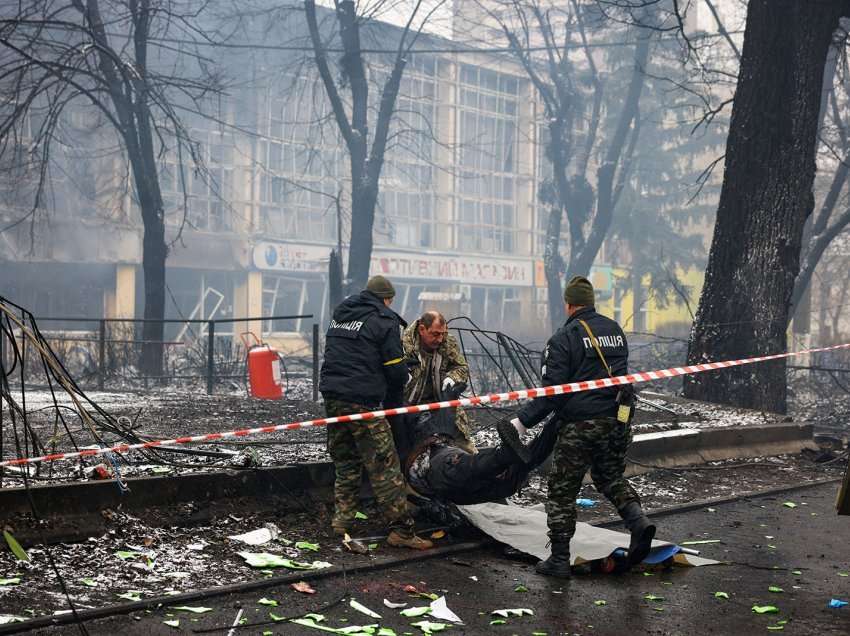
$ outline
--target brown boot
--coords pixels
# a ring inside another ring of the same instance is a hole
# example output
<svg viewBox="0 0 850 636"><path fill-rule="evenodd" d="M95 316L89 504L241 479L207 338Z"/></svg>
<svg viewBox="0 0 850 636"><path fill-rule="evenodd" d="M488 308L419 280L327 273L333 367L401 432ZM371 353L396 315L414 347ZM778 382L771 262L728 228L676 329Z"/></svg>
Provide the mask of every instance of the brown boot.
<svg viewBox="0 0 850 636"><path fill-rule="evenodd" d="M387 540L388 545L396 547L405 547L417 550L426 550L433 547L433 543L426 539L419 537L412 532L405 534L397 530L392 530L389 534Z"/></svg>

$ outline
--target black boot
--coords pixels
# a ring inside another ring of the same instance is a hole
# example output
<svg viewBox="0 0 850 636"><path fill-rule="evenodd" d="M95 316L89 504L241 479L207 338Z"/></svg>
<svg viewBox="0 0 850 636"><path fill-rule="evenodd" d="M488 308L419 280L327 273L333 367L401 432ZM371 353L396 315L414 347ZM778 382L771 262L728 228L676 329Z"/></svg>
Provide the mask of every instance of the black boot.
<svg viewBox="0 0 850 636"><path fill-rule="evenodd" d="M526 465L531 462L531 453L528 447L523 444L517 431L508 419L502 419L497 424L497 430L503 447L511 450L521 464Z"/></svg>
<svg viewBox="0 0 850 636"><path fill-rule="evenodd" d="M630 531L631 535L628 558L629 567L635 565L643 561L651 551L651 544L656 532L656 527L644 514L639 502L631 501L618 511L627 529Z"/></svg>
<svg viewBox="0 0 850 636"><path fill-rule="evenodd" d="M569 548L570 542L569 538L562 537L557 539L553 538L551 542L551 555L545 560L539 561L535 567L536 572L543 575L564 578L571 578L570 557L570 553Z"/></svg>

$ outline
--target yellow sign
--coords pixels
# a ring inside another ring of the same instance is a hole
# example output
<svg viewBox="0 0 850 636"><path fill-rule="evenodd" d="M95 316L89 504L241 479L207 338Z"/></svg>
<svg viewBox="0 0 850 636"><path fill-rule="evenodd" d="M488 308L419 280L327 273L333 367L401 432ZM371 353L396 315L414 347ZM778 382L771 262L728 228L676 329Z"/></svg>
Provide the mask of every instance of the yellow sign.
<svg viewBox="0 0 850 636"><path fill-rule="evenodd" d="M610 266L593 266L590 272L590 279L596 293L612 293L614 281L613 268ZM534 262L534 285L537 287L547 287L544 261L537 258ZM563 285L564 276L562 273L561 280Z"/></svg>

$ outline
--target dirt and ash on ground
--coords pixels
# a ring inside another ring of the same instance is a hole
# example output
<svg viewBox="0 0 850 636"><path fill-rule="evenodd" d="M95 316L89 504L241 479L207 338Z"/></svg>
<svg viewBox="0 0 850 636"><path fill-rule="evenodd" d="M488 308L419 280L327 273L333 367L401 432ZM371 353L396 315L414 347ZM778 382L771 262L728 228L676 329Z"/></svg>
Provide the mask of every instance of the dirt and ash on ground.
<svg viewBox="0 0 850 636"><path fill-rule="evenodd" d="M239 499L209 504L189 504L145 511L143 518L118 509L103 511L106 533L83 542L30 548L30 563L17 562L10 552L0 553L0 614L41 617L67 608L56 575L47 559L47 549L77 606L83 608L245 581L271 575L270 569L251 567L237 552L272 552L296 562L359 563L392 549L377 540L366 540L372 553L360 556L342 551L337 540L329 534L329 501L279 499ZM93 400L140 435L163 438L301 420L322 415L304 390L302 399L273 402L249 400L241 394L207 396L185 391L164 391L153 395L107 393L91 394ZM649 510L701 499L727 496L842 475L844 462L817 463L818 453L715 462L698 469L659 469L631 479ZM131 456L122 476L214 470L240 465L275 465L327 460L323 428L259 436L221 446L201 446L211 450L231 449L237 455L220 458L167 454L165 464ZM786 419L683 401L672 396L652 395L651 400L678 413L674 423L666 412L646 406L636 421L636 433L686 426L700 427L757 424ZM796 414L833 423L830 432L846 430L847 400L820 401L813 396ZM508 407L474 409L475 441L481 446L495 443L494 422L512 412ZM49 395L29 392L27 402L32 421L48 438L56 422L48 417ZM579 511L580 519L616 518L612 507L589 485L579 495L597 503ZM266 545L251 547L227 537L265 527L271 523L280 529L280 536ZM519 505L545 502L545 478L535 474L526 488L512 499ZM354 531L357 536L380 535L377 510L363 509L367 517ZM70 462L54 465L52 478L76 478L81 467ZM14 442L8 417L4 417L4 455L10 457ZM49 479L50 468L43 466L38 477ZM4 487L20 484L20 479L6 478ZM68 437L58 438L58 447L68 447ZM92 443L81 432L79 444ZM71 422L71 431L80 430L79 422Z"/></svg>

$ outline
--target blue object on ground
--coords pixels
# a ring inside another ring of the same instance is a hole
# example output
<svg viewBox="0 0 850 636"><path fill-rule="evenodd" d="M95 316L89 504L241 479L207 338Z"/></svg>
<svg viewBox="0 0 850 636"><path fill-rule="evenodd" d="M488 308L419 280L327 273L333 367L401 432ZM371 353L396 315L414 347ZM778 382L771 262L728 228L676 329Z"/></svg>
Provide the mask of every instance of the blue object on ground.
<svg viewBox="0 0 850 636"><path fill-rule="evenodd" d="M848 601L845 601L837 599L831 599L829 603L829 607L832 608L840 608L844 606L848 605Z"/></svg>
<svg viewBox="0 0 850 636"><path fill-rule="evenodd" d="M576 505L583 508L589 508L595 506L597 502L595 500L583 498L578 498L580 499L576 499Z"/></svg>
<svg viewBox="0 0 850 636"><path fill-rule="evenodd" d="M649 564L655 564L663 562L673 557L681 551L678 545L671 545L653 548L647 557L645 558L643 562Z"/></svg>

